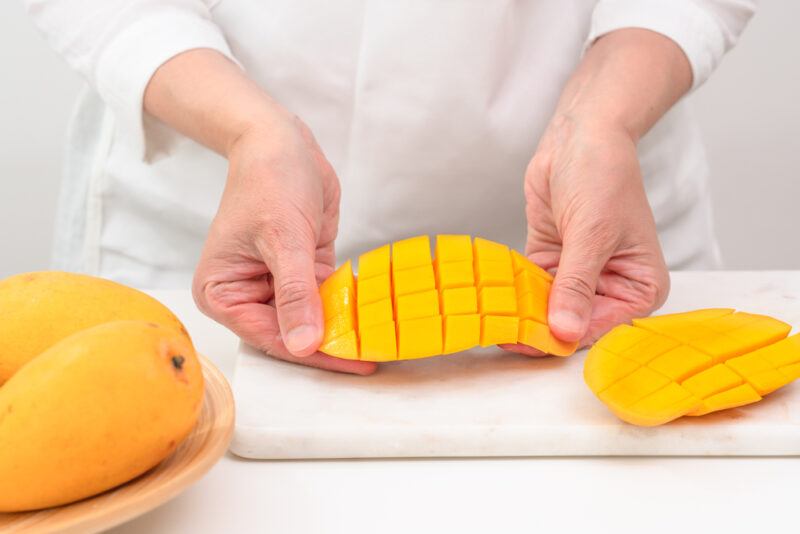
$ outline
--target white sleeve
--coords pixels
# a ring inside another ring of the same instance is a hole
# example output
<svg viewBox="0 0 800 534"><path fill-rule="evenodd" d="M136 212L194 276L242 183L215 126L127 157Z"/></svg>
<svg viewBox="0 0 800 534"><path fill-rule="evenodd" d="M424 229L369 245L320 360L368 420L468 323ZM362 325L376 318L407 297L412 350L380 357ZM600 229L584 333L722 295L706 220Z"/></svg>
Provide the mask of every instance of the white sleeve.
<svg viewBox="0 0 800 534"><path fill-rule="evenodd" d="M232 54L220 29L212 20L208 6L204 0L26 0L28 11L36 25L43 33L50 46L66 59L70 66L82 75L106 103L114 115L117 127L133 145L133 149L144 158L145 140L143 122L143 97L146 86L157 68L175 55L191 49L208 48L216 50L232 59Z"/></svg>
<svg viewBox="0 0 800 534"><path fill-rule="evenodd" d="M634 27L648 29L664 35L678 44L687 56L693 72L693 89L702 84L721 61L724 54L734 46L755 10L756 0L600 0L594 9L589 37L586 43L591 43L602 35L618 29Z"/></svg>

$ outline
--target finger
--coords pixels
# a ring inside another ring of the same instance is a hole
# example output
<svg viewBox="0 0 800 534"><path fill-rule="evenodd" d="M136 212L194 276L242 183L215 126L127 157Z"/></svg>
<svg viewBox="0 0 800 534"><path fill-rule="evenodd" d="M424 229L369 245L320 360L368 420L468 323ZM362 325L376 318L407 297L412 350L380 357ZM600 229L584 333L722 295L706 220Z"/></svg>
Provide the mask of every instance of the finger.
<svg viewBox="0 0 800 534"><path fill-rule="evenodd" d="M500 344L499 347L507 351L533 357L541 357L548 356L547 354L539 350L529 346L522 344Z"/></svg>
<svg viewBox="0 0 800 534"><path fill-rule="evenodd" d="M553 333L559 338L565 341L580 341L587 332L592 315L593 301L599 276L615 245L605 232L591 229L575 235L565 234L564 245L549 300L548 322Z"/></svg>
<svg viewBox="0 0 800 534"><path fill-rule="evenodd" d="M274 232L273 239L260 251L272 273L278 322L282 338L288 351L294 356L301 357L309 356L315 352L322 340L324 328L322 306L317 283L315 259L315 244L312 231L303 222L295 224L282 224L280 229Z"/></svg>
<svg viewBox="0 0 800 534"><path fill-rule="evenodd" d="M275 358L290 362L331 371L362 375L370 375L376 371L378 365L373 362L341 359L317 352L304 357L298 357L292 354L283 343L278 323L277 312L275 308L266 304L249 303L237 305L227 310L228 326L246 343Z"/></svg>
<svg viewBox="0 0 800 534"><path fill-rule="evenodd" d="M249 304L236 311L246 320L239 321L240 332L238 332L243 341L261 350L270 356L286 361L312 367L333 371L364 375L368 375L374 373L377 367L376 363L341 359L317 352L305 357L294 356L283 343L278 324L276 309L271 306L259 304Z"/></svg>
<svg viewBox="0 0 800 534"><path fill-rule="evenodd" d="M602 272L599 277L593 304L592 315L588 331L581 343L583 345L590 345L594 343L603 335L614 327L620 324L629 324L633 318L647 316L661 304L659 294L668 290L669 284L668 274L661 284L665 289L661 290L653 285L642 281L636 281L612 272Z"/></svg>

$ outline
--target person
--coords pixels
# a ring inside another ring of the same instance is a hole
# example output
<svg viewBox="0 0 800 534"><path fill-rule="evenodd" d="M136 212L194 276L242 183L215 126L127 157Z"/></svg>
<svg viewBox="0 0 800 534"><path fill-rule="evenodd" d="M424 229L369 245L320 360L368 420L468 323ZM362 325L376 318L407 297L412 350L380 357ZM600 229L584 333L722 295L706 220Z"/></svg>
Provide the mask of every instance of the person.
<svg viewBox="0 0 800 534"><path fill-rule="evenodd" d="M737 39L756 8L751 0L497 0L425 1L219 0L27 0L29 13L48 41L87 81L71 125L54 256L58 268L89 272L140 287L189 287L200 309L273 357L337 371L365 374L375 371L374 363L338 360L317 352L324 326L317 283L331 273L336 261L399 238L430 233L470 233L522 248L534 262L557 273L548 306L551 329L561 339L589 344L614 324L655 311L668 296L668 268L713 268L720 262L711 223L706 160L697 127L683 97L703 83ZM509 349L537 355L521 345Z"/></svg>

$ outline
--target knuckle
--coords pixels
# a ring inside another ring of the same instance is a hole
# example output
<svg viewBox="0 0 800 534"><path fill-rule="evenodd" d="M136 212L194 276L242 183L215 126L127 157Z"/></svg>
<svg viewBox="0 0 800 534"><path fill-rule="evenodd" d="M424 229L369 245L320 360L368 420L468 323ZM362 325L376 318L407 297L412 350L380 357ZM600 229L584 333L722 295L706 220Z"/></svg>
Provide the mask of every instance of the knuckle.
<svg viewBox="0 0 800 534"><path fill-rule="evenodd" d="M289 307L307 302L310 298L314 290L310 284L303 280L295 279L290 279L279 283L276 289L275 303L278 308Z"/></svg>
<svg viewBox="0 0 800 534"><path fill-rule="evenodd" d="M654 311L660 307L666 300L670 290L671 281L670 280L669 274L666 270L662 270L657 276L656 282L650 286L649 294L646 295L651 306L650 312Z"/></svg>
<svg viewBox="0 0 800 534"><path fill-rule="evenodd" d="M261 250L273 252L275 256L302 248L301 247L303 232L300 225L295 221L290 218L278 216L272 216L262 226L256 237L257 241L257 247Z"/></svg>
<svg viewBox="0 0 800 534"><path fill-rule="evenodd" d="M191 290L193 299L198 309L207 316L211 317L213 312L209 304L209 300L207 296L207 284L201 276L196 273L193 279Z"/></svg>
<svg viewBox="0 0 800 534"><path fill-rule="evenodd" d="M550 159L538 152L530 161L526 169L526 176L533 178L548 176L550 169Z"/></svg>
<svg viewBox="0 0 800 534"><path fill-rule="evenodd" d="M582 276L578 273L567 273L569 274L564 274L558 279L557 284L560 291L583 299L590 300L594 294L594 289L588 281L586 276Z"/></svg>
<svg viewBox="0 0 800 534"><path fill-rule="evenodd" d="M274 347L274 340L270 339L269 340L265 340L258 344L257 349L267 355L273 357L278 357Z"/></svg>
<svg viewBox="0 0 800 534"><path fill-rule="evenodd" d="M571 245L579 247L587 257L600 256L616 248L619 241L619 234L617 226L613 220L607 216L601 216L599 217L589 217L581 219L576 226L573 239L569 239L565 241L572 241Z"/></svg>

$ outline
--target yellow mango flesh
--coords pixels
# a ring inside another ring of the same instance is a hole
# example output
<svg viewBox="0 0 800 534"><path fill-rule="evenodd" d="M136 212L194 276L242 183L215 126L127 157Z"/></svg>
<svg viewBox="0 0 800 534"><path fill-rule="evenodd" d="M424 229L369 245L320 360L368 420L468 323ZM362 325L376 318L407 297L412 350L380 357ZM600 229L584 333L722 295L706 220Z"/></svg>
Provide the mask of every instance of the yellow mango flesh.
<svg viewBox="0 0 800 534"><path fill-rule="evenodd" d="M186 333L184 327L175 315L161 303L144 293L111 281L84 275L53 271L21 274L0 281L0 386L24 365L52 345L72 334L89 327L115 320L141 320L156 323Z"/></svg>
<svg viewBox="0 0 800 534"><path fill-rule="evenodd" d="M203 392L202 372L189 337L176 330L141 321L118 321L92 327L61 340L22 368L0 389L0 512L24 511L59 505L92 496L132 479L154 466L171 453L188 434L196 422L201 407Z"/></svg>
<svg viewBox="0 0 800 534"><path fill-rule="evenodd" d="M792 326L770 317L739 312L729 309L706 309L690 312L658 316L633 320L633 325L620 325L601 338L588 353L584 366L584 378L591 390L620 418L635 425L648 426L660 425L685 415L698 416L759 401L765 395L791 382L800 376L800 335L788 336Z"/></svg>
<svg viewBox="0 0 800 534"><path fill-rule="evenodd" d="M320 286L325 318L325 335L320 351L336 357L369 361L385 361L420 358L463 351L476 346L522 343L554 355L567 356L576 351L577 343L566 343L552 335L547 324L547 304L553 277L522 255L501 244L465 235L438 235L432 257L429 236L412 237L362 254L358 261L358 279L353 274L352 262L348 261Z"/></svg>

